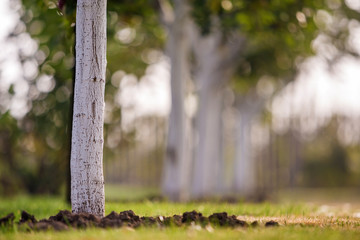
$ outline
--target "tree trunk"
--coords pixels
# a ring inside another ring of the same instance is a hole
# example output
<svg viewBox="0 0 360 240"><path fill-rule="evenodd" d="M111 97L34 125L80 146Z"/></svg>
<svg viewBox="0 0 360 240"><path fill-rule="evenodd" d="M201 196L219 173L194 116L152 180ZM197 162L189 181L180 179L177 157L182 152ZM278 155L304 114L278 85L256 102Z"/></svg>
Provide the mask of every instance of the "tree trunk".
<svg viewBox="0 0 360 240"><path fill-rule="evenodd" d="M191 151L190 148L190 121L185 114L184 104L186 89L186 83L189 77L188 55L189 49L189 45L186 33L186 28L189 20L188 11L188 5L183 1L174 1L174 19L169 27L168 54L170 58L171 64L171 110L168 127L168 134L165 161L163 184L163 192L166 197L173 201L183 201L187 200L189 195L188 190L190 174Z"/></svg>
<svg viewBox="0 0 360 240"><path fill-rule="evenodd" d="M203 36L199 33L199 29L195 27L192 42L196 61L198 65L195 74L195 81L197 86L199 101L195 129L197 133L197 143L195 143L195 150L194 167L192 189L192 198L197 199L211 197L222 190L223 186L222 180L223 180L223 129L222 122L224 93L226 84L230 79L236 65L236 60L245 40L239 34L233 33L233 39L225 38L220 29L214 29L209 35Z"/></svg>
<svg viewBox="0 0 360 240"><path fill-rule="evenodd" d="M251 131L252 124L251 117L248 112L244 111L238 111L237 122L237 126L236 149L234 165L234 189L237 194L246 199L252 198L256 191L256 165L255 160L252 156Z"/></svg>
<svg viewBox="0 0 360 240"><path fill-rule="evenodd" d="M197 199L212 197L219 188L221 179L220 178L223 161L222 150L222 115L224 91L226 84L230 77L230 71L231 67L223 65L231 55L226 48L226 42L222 42L222 36L219 31L215 31L207 36L202 36L198 33L194 35L194 48L196 60L198 64L195 74L195 80L198 92L198 111L196 117L195 129L196 133L195 138L197 142L195 144L194 167L192 189L192 198Z"/></svg>
<svg viewBox="0 0 360 240"><path fill-rule="evenodd" d="M74 106L72 136L71 161L71 193L72 211L75 213L85 212L94 214L98 216L104 216L105 212L105 205L103 167L103 128L105 77L106 63L106 0L77 0L77 6L76 29L76 70L74 96Z"/></svg>
<svg viewBox="0 0 360 240"><path fill-rule="evenodd" d="M213 88L215 89L203 89L199 91L199 110L197 118L196 127L198 131L198 144L196 148L193 178L192 191L192 197L196 199L211 197L217 192L221 186L221 181L223 166L222 136L223 132L222 123L223 96L224 89L220 88L219 89Z"/></svg>
<svg viewBox="0 0 360 240"><path fill-rule="evenodd" d="M257 96L250 93L248 96L242 98L237 104L238 113L237 113L236 146L236 150L234 164L234 180L233 184L235 193L241 197L248 199L253 199L256 197L258 184L257 171L257 165L256 160L253 155L253 147L251 139L251 129L255 119L260 113L262 109L264 101Z"/></svg>

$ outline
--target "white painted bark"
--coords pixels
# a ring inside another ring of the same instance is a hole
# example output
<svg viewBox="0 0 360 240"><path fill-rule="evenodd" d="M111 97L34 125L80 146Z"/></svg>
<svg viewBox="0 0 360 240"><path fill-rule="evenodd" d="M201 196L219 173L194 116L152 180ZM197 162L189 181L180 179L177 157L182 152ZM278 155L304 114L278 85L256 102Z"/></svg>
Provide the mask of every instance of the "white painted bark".
<svg viewBox="0 0 360 240"><path fill-rule="evenodd" d="M218 89L203 89L199 91L199 110L196 123L196 127L198 135L198 143L196 149L194 166L192 190L192 198L197 199L211 197L217 194L221 185L223 165L222 136L223 132L222 123L223 97L224 90L220 88Z"/></svg>
<svg viewBox="0 0 360 240"><path fill-rule="evenodd" d="M223 133L222 120L223 102L225 87L233 73L235 60L238 55L243 43L243 39L239 38L235 41L227 41L222 34L220 30L215 30L207 36L202 36L198 33L194 35L193 43L196 61L198 64L195 75L195 81L197 85L199 101L197 117L195 126L198 136L195 152L192 191L192 199L205 198L213 196L220 191L222 186L223 156L223 148L222 139Z"/></svg>
<svg viewBox="0 0 360 240"><path fill-rule="evenodd" d="M246 111L238 112L238 122L236 132L237 132L236 145L236 149L234 167L234 189L236 193L241 197L248 199L255 193L256 189L256 173L255 162L252 157L251 134L251 118Z"/></svg>
<svg viewBox="0 0 360 240"><path fill-rule="evenodd" d="M263 100L250 94L246 97L241 98L237 105L238 112L237 113L236 140L236 148L234 164L234 176L233 185L235 193L240 197L246 199L250 199L254 198L257 192L257 174L256 161L253 155L253 148L251 140L251 132L252 126L256 117L259 116L263 106Z"/></svg>
<svg viewBox="0 0 360 240"><path fill-rule="evenodd" d="M169 119L166 153L164 167L164 174L162 187L164 195L172 201L184 201L188 199L189 195L189 187L191 155L191 150L190 131L191 133L190 120L186 116L184 107L184 103L186 92L186 83L189 77L188 55L189 49L189 44L186 32L189 19L188 14L189 10L185 0L176 0L174 3L174 12L172 21L169 25L169 37L167 49L171 64L171 111Z"/></svg>
<svg viewBox="0 0 360 240"><path fill-rule="evenodd" d="M98 216L104 216L105 211L104 207L105 203L104 188L103 165L103 127L105 79L106 61L106 0L78 0L77 5L76 28L76 70L74 96L74 106L72 136L71 161L71 195L72 211L76 213L86 212L94 214Z"/></svg>

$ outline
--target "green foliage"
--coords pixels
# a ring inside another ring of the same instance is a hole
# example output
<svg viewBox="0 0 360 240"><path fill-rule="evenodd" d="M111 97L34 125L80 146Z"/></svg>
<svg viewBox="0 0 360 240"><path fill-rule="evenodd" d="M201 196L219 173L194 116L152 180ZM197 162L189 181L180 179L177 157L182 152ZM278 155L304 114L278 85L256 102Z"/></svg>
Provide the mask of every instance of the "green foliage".
<svg viewBox="0 0 360 240"><path fill-rule="evenodd" d="M200 27L201 29L201 33L204 35L206 35L210 33L211 31L211 9L209 5L208 7L208 1L204 0L194 0L193 3L193 14L192 14L195 20Z"/></svg>
<svg viewBox="0 0 360 240"><path fill-rule="evenodd" d="M17 172L13 169L17 167L16 163L15 154L17 150L19 150L18 146L19 138L24 134L18 129L16 120L11 117L9 113L6 113L0 116L0 159L3 159L0 162L0 191L7 195L10 195L16 192L21 184L18 179Z"/></svg>
<svg viewBox="0 0 360 240"><path fill-rule="evenodd" d="M26 26L26 31L37 41L39 48L37 52L39 68L39 74L36 80L29 81L31 98L29 100L32 107L23 120L17 121L8 114L1 116L0 121L4 123L3 133L0 137L0 141L9 142L9 147L0 152L0 186L0 193L9 194L24 190L31 193L44 193L59 194L65 182L69 166L69 159L71 120L71 112L74 70L75 14L76 1L67 1L62 12L56 7L57 0L32 0L23 2L21 19ZM121 70L127 73L133 73L139 77L143 75L146 68L151 62L147 61L146 55L150 50L162 49L165 36L158 21L153 1L142 0L134 1L114 1L108 1L108 63L106 93L105 99L107 103L113 106L112 117L105 126L105 139L107 129L121 128L121 110L119 105L114 102L115 96L119 86L111 83L110 79L114 72ZM39 80L43 76L48 76L52 82L52 86L46 91L39 90ZM134 35L127 39L119 39L119 33L124 29ZM20 56L22 60L26 60L27 56ZM9 88L10 94L13 88Z"/></svg>
<svg viewBox="0 0 360 240"><path fill-rule="evenodd" d="M305 146L304 163L304 170L303 183L305 187L332 187L353 186L357 186L357 181L352 181L355 175L351 173L349 164L350 160L346 147L341 145L341 144L337 139L337 131L338 127L335 118L328 126L321 131L315 139L311 141Z"/></svg>
<svg viewBox="0 0 360 240"><path fill-rule="evenodd" d="M75 1L68 0L62 13L56 8L57 0L23 0L22 19L26 26L26 30L37 42L39 46L38 56L39 74L53 76L55 85L48 91L39 91L36 80L30 80L31 110L23 120L17 121L7 113L0 116L0 193L11 194L22 190L45 193L58 193L64 184L68 167L70 140L69 135L71 123L71 99L74 69L74 45ZM224 32L224 40L236 31L247 38L247 44L237 62L238 66L233 83L235 89L240 90L249 89L261 76L268 75L278 78L291 79L300 61L313 53L311 42L320 33L330 36L338 50L349 51L346 44L347 28L335 29L327 25L324 16L328 14L335 19L360 19L359 13L347 8L341 1L309 0L302 1L288 0L192 0L193 11L192 15L205 35L211 33L214 25L218 24ZM118 104L114 102L114 96L118 89L119 82L109 80L118 69L139 77L143 75L147 66L151 63L147 56L151 51L163 49L166 35L159 23L157 0L124 0L120 1L108 0L108 69L105 101L112 106L111 116L105 126L105 140L107 131L112 132L121 126L121 110ZM118 144L124 146L130 145L127 139L133 139L135 135L133 131ZM113 152L105 143L105 152ZM25 62L27 57L20 54L21 60ZM14 94L13 86L8 93ZM213 20L214 15L218 18L218 22ZM324 15L318 15L320 9ZM122 135L128 134L120 131Z"/></svg>
<svg viewBox="0 0 360 240"><path fill-rule="evenodd" d="M149 49L162 49L165 39L165 35L159 21L153 1L145 0L140 0L134 1L126 0L121 2L113 0L114 1L108 1L108 49L107 53L108 63L108 68L111 74L112 73L120 69L126 72L132 73L139 77L143 75L145 69L148 64L144 59L144 56ZM117 37L120 31L126 29L131 32L128 39L124 38L124 39Z"/></svg>
<svg viewBox="0 0 360 240"><path fill-rule="evenodd" d="M303 1L287 0L283 1L277 0L268 1L260 0L194 0L193 5L193 17L205 36L220 24L222 30L226 36L235 32L244 36L247 40L247 44L239 58L239 65L235 79L234 88L240 90L246 85L253 85L260 78L265 75L287 80L292 79L301 61L314 53L311 45L313 40L321 33L329 36L333 44L339 49L341 54L345 52L354 54L347 44L348 26L331 26L325 15L327 14L336 21L343 19L359 19L360 14L350 9L341 1L309 0ZM215 17L219 20L214 22Z"/></svg>
<svg viewBox="0 0 360 240"><path fill-rule="evenodd" d="M23 1L24 13L22 19L26 24L32 37L39 43L39 48L38 53L45 57L39 63L39 77L33 84L30 94L34 94L32 101L32 107L30 111L22 121L21 126L25 143L21 147L17 157L23 160L16 171L22 180L24 189L32 193L59 193L60 187L63 183L66 177L66 169L68 165L69 147L69 134L70 98L72 90L72 81L74 61L73 53L74 37L74 28L72 25L74 18L74 12L66 18L62 17L54 2L52 1ZM51 88L47 90L41 90L37 85L41 76L53 76L54 81Z"/></svg>

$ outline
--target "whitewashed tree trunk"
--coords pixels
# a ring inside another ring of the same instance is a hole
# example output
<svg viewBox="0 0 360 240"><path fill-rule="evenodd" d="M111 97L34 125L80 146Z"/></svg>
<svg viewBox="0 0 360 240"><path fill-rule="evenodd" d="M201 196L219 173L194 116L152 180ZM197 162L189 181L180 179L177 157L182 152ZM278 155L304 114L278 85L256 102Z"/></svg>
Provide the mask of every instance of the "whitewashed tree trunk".
<svg viewBox="0 0 360 240"><path fill-rule="evenodd" d="M252 127L251 117L247 115L247 112L243 111L237 113L237 127L236 131L237 135L236 142L236 149L234 167L234 190L238 195L247 199L251 197L255 193L256 189L256 171L255 162L252 156L251 133L251 125Z"/></svg>
<svg viewBox="0 0 360 240"><path fill-rule="evenodd" d="M245 199L251 199L256 197L257 189L257 175L256 160L253 155L253 149L251 135L251 130L254 123L255 118L258 117L261 112L263 105L263 100L259 98L250 95L246 97L242 97L240 101L238 101L237 106L238 111L237 114L236 139L236 148L234 164L234 176L233 185L235 193L239 196Z"/></svg>
<svg viewBox="0 0 360 240"><path fill-rule="evenodd" d="M186 33L189 19L188 14L189 10L185 0L176 0L174 3L173 21L169 24L169 37L167 49L171 64L171 110L168 127L168 134L165 161L163 182L162 186L164 195L172 201L184 201L188 199L189 195L189 187L191 155L191 147L190 134L191 130L189 118L186 117L184 104L186 89L186 83L189 77L188 55L189 51L189 46L188 37Z"/></svg>
<svg viewBox="0 0 360 240"><path fill-rule="evenodd" d="M103 167L103 128L105 77L106 63L106 0L78 0L77 5L76 28L76 70L74 96L74 106L72 136L71 159L71 195L72 211L75 213L85 212L94 214L98 216L104 216L105 211L104 207L105 205Z"/></svg>
<svg viewBox="0 0 360 240"><path fill-rule="evenodd" d="M215 88L211 89L201 89L199 92L199 110L197 118L196 125L198 140L198 145L196 146L192 190L192 197L196 199L210 197L217 193L221 185L222 173L221 175L223 161L222 140L222 136L223 132L222 123L223 97L224 89L220 88L218 89Z"/></svg>
<svg viewBox="0 0 360 240"><path fill-rule="evenodd" d="M203 198L210 197L220 191L221 185L223 165L223 141L222 137L223 133L222 120L223 103L225 87L233 73L235 60L238 55L243 44L243 40L241 37L228 41L219 29L215 29L208 36L202 36L197 32L192 40L196 61L198 65L195 74L195 81L197 85L199 102L196 123L195 127L197 132L197 143L195 147L194 169L192 183L192 198Z"/></svg>

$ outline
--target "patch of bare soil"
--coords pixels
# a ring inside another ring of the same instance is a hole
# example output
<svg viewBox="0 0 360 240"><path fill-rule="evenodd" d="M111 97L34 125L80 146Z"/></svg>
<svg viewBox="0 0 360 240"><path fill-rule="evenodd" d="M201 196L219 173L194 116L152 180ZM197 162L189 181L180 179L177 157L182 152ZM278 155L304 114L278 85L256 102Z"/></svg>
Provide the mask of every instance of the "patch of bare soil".
<svg viewBox="0 0 360 240"><path fill-rule="evenodd" d="M119 213L113 212L102 218L100 218L92 214L83 213L75 214L67 210L63 210L54 216L52 216L47 219L38 220L32 215L22 210L20 221L14 224L15 217L13 213L11 213L0 219L0 226L10 227L17 223L19 228L19 229L39 231L53 230L58 231L73 229L83 229L91 227L106 228L117 228L125 226L133 228L137 228L142 226L147 227L188 226L189 225L196 224L205 227L209 225L215 226L236 228L239 227L254 227L259 225L255 222L248 224L246 221L240 220L234 215L229 215L225 212L219 213L215 213L207 217L196 211L189 212L185 212L181 215L174 215L170 217L157 216L155 217L140 217L131 210L125 211ZM270 221L265 224L265 226L280 226L276 221Z"/></svg>

